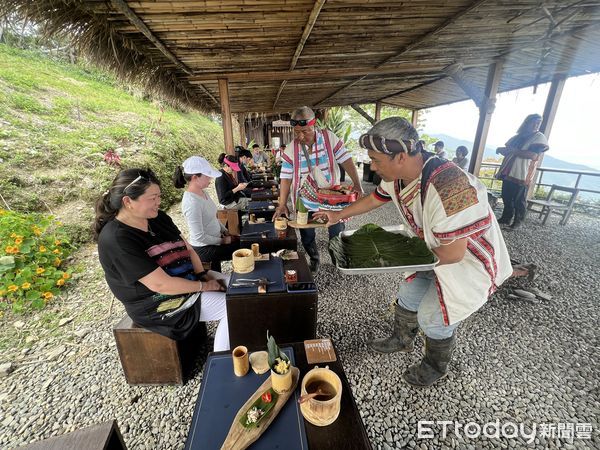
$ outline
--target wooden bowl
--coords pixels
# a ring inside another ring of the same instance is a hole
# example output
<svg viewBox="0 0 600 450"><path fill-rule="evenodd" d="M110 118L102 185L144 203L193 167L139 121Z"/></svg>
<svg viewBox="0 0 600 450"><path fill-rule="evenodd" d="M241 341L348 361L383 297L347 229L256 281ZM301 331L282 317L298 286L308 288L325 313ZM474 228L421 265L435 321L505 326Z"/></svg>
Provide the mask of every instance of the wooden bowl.
<svg viewBox="0 0 600 450"><path fill-rule="evenodd" d="M234 272L242 274L252 272L254 269L254 255L251 249L239 249L234 252L232 256L232 263Z"/></svg>

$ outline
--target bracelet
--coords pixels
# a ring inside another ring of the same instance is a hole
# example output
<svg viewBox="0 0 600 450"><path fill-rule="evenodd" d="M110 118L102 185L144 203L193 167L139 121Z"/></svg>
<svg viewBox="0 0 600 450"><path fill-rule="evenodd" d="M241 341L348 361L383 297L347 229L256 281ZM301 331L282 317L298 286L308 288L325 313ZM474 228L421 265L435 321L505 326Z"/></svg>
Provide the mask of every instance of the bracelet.
<svg viewBox="0 0 600 450"><path fill-rule="evenodd" d="M199 292L202 292L203 290L203 282L201 281L199 281L200 285L199 290Z"/></svg>

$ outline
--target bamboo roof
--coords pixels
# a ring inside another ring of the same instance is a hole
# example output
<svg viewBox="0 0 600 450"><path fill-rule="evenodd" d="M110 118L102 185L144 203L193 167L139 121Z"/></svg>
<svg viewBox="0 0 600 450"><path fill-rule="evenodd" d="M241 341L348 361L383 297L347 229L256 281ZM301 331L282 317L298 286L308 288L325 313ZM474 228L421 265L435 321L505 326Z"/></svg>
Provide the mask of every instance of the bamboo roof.
<svg viewBox="0 0 600 450"><path fill-rule="evenodd" d="M600 71L600 0L405 0L188 0L184 1L66 0L4 0L0 5L0 13L15 13L45 24L49 33L62 32L74 33L85 50L98 62L109 66L126 79L142 81L155 90L206 111L219 111L218 78L228 78L231 112L282 112L306 104L319 108L343 105L380 102L412 109L419 109L468 99L467 91L475 98L483 92L489 65L499 57L504 60L500 92L550 81L556 75L573 76Z"/></svg>

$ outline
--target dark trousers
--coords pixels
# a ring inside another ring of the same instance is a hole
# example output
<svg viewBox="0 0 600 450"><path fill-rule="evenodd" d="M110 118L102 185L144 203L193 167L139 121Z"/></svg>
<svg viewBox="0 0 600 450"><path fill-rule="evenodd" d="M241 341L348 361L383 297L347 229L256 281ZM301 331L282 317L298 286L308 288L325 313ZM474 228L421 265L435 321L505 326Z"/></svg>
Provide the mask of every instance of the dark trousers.
<svg viewBox="0 0 600 450"><path fill-rule="evenodd" d="M504 179L502 186L502 197L504 205L504 209L502 215L501 220L503 219L508 221L514 218L515 222L521 222L524 220L526 212L527 204L526 195L527 197L528 186L515 183Z"/></svg>
<svg viewBox="0 0 600 450"><path fill-rule="evenodd" d="M305 229L299 229L301 241L304 248L306 252L309 256L311 260L319 261L320 258L318 248L316 242L316 232L314 228L307 228ZM345 225L342 221L328 228L329 239L335 237L345 230Z"/></svg>
<svg viewBox="0 0 600 450"><path fill-rule="evenodd" d="M193 246L193 248L199 256L202 262L204 263L211 262L211 270L221 273L221 261L231 260L233 252L240 248L240 241L237 240L229 244L219 245L212 245L197 247Z"/></svg>

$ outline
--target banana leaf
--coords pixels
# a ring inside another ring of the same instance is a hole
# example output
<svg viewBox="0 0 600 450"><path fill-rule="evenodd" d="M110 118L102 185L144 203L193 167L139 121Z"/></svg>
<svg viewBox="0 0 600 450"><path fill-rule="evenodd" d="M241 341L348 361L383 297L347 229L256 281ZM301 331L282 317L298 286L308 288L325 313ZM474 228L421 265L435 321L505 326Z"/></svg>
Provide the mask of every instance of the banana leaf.
<svg viewBox="0 0 600 450"><path fill-rule="evenodd" d="M424 241L416 237L409 237L399 234L389 232L374 224L366 224L350 236L338 236L332 239L329 244L329 249L338 266L342 268L358 268L404 266L409 265L428 264L434 262L434 257Z"/></svg>

